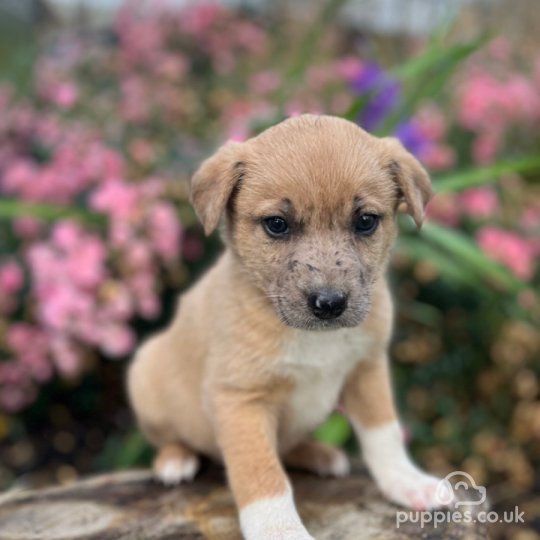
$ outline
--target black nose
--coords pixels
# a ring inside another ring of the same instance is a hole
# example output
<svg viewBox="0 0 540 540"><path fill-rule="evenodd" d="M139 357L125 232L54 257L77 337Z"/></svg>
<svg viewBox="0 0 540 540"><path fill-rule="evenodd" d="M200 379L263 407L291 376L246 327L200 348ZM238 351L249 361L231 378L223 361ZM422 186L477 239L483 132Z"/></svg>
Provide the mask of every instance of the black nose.
<svg viewBox="0 0 540 540"><path fill-rule="evenodd" d="M343 313L347 306L347 296L344 292L337 290L328 288L323 288L308 295L308 304L313 314L320 319L333 319L338 317Z"/></svg>

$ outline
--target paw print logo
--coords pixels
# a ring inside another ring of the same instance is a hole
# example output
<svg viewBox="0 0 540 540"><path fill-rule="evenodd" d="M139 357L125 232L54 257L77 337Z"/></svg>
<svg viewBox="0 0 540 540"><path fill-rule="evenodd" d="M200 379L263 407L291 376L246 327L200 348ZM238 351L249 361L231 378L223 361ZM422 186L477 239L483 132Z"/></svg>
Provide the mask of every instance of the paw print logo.
<svg viewBox="0 0 540 540"><path fill-rule="evenodd" d="M487 495L485 487L477 485L471 475L463 471L454 471L448 475L439 482L435 496L440 505L447 506L453 503L454 507L457 508L463 505L472 506L482 505L486 501Z"/></svg>

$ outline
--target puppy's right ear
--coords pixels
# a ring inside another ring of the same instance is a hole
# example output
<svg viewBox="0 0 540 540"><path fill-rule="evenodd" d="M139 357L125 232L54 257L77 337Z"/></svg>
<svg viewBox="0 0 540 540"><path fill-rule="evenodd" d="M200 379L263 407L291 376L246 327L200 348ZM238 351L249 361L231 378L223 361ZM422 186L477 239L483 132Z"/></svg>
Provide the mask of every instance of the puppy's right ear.
<svg viewBox="0 0 540 540"><path fill-rule="evenodd" d="M223 213L234 188L240 179L242 172L242 163L239 156L239 150L243 143L229 142L223 146L212 156L203 162L192 178L191 182L190 199L196 213L204 228L205 234L208 235L215 230Z"/></svg>

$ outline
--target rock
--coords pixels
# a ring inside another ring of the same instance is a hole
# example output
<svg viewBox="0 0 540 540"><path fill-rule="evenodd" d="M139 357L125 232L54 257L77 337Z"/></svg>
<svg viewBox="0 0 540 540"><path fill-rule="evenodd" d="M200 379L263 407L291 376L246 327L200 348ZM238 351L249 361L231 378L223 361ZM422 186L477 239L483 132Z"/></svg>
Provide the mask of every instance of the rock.
<svg viewBox="0 0 540 540"><path fill-rule="evenodd" d="M154 481L149 471L127 471L101 475L65 486L7 493L0 497L0 540L113 540L120 539L171 540L194 539L227 540L241 540L234 503L225 482L223 470L207 463L194 482L167 489ZM291 473L299 511L308 529L317 540L400 540L411 539L448 540L455 539L478 540L487 538L485 527L474 524L446 523L435 528L408 522L396 527L396 512L401 509L385 501L357 462L350 477L336 479L322 479L306 473Z"/></svg>

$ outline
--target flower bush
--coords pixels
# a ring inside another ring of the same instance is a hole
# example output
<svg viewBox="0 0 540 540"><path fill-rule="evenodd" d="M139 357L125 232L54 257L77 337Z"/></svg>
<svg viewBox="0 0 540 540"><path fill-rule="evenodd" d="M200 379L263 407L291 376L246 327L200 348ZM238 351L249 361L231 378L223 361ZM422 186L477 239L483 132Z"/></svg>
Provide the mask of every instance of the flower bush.
<svg viewBox="0 0 540 540"><path fill-rule="evenodd" d="M3 360L0 364L0 403L7 411L16 411L32 402L38 385L50 379L55 371L62 377L74 377L83 369L87 352L95 349L111 357L127 355L132 349L136 341L128 322L136 315L151 318L159 313L160 270L177 264L181 246L181 227L175 206L166 198L164 179L148 175L133 181L124 157L89 126L69 124L66 120L28 104L14 105L4 98L0 139L2 147L0 166L2 195L30 203L53 203L59 207L73 206L95 211L108 218L107 228L63 216L49 224L29 213L2 224L2 234L10 251L0 257L0 312L3 320L2 343Z"/></svg>
<svg viewBox="0 0 540 540"><path fill-rule="evenodd" d="M188 284L198 262L213 256L215 240L204 241L187 202L187 180L197 163L216 145L228 139L242 140L284 117L303 112L324 112L345 116L377 134L396 136L432 171L436 193L421 237L404 220L393 266L399 321L394 348L399 398L408 415L412 445L428 466L441 472L460 466L472 472L479 484L499 474L528 490L538 455L529 450L538 440L540 372L535 357L540 350L539 313L540 194L530 181L539 171L540 62L517 70L513 49L501 38L486 44L435 45L392 71L357 54L355 44L324 24L330 17L326 10L302 40L296 26L273 20L263 22L212 4L199 4L167 13L130 1L122 9L110 34L64 35L37 57L31 94L23 99L5 87L0 94L0 408L11 415L30 406L50 379L78 381L87 370L103 370L104 358L127 358L140 337L141 320L155 320L171 290ZM348 426L336 417L318 435L341 444L350 436ZM112 463L133 464L139 454L128 444L130 456L111 459Z"/></svg>

